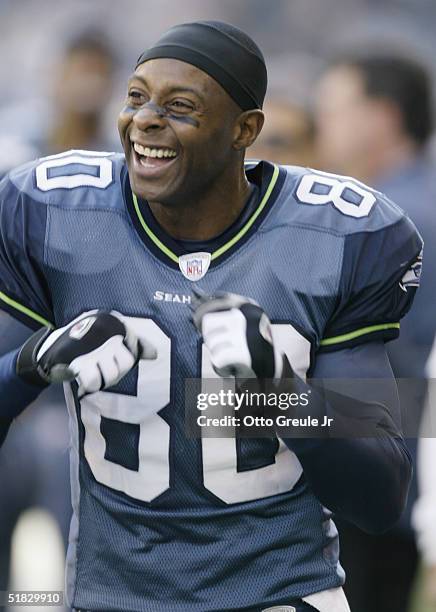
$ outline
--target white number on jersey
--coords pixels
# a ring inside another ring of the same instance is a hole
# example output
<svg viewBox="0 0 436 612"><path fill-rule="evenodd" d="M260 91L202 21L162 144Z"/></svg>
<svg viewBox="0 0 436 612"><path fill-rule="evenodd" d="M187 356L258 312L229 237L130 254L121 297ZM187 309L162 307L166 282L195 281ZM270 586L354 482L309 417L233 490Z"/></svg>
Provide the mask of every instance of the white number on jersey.
<svg viewBox="0 0 436 612"><path fill-rule="evenodd" d="M342 177L332 174L319 172L302 176L296 191L296 196L299 201L304 204L321 205L332 204L338 210L345 215L357 218L365 217L369 215L373 206L376 202L376 196L364 185L348 177ZM345 198L346 190L355 194L358 203L354 203ZM316 186L320 186L319 193L316 192Z"/></svg>
<svg viewBox="0 0 436 612"><path fill-rule="evenodd" d="M81 401L81 414L86 433L84 447L86 459L97 481L141 501L150 502L170 487L170 427L158 413L170 402L171 340L152 319L130 318L138 337L148 339L152 336L158 350L158 359L151 361L143 360L139 361L137 395L132 397L116 393L101 392L84 397ZM285 492L291 490L301 476L302 468L296 456L281 442L273 463L261 468L237 472L237 451L235 438L214 438L202 437L204 486L215 495L227 503L240 503ZM105 459L106 442L101 430L101 416L114 420L139 425L139 470L135 471ZM300 375L304 376L310 364L310 343L289 324L275 324L273 328L274 338ZM207 349L203 345L202 358L202 378L216 378ZM72 399L70 391L66 397Z"/></svg>
<svg viewBox="0 0 436 612"><path fill-rule="evenodd" d="M109 186L113 180L113 166L112 162L108 157L112 153L75 150L44 158L36 168L36 185L38 189L45 192L54 189L71 189L88 186L103 189ZM85 166L90 168L90 172L76 172L69 174L66 169L72 165L78 165ZM66 170L62 174L62 168Z"/></svg>

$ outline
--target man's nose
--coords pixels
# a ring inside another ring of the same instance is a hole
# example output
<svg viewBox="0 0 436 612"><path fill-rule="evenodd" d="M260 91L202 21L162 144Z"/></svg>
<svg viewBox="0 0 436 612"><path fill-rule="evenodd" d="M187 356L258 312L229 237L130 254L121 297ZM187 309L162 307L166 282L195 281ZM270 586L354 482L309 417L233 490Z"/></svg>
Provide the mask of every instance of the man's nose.
<svg viewBox="0 0 436 612"><path fill-rule="evenodd" d="M165 126L166 122L165 115L165 110L150 101L139 109L136 112L133 118L133 121L137 128L143 131L147 131L161 129Z"/></svg>

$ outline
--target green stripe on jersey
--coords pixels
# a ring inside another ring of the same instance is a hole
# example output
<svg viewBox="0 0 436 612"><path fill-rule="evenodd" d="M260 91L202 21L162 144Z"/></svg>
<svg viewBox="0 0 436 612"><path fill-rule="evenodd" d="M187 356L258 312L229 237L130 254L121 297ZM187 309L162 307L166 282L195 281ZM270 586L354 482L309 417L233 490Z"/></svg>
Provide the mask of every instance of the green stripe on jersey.
<svg viewBox="0 0 436 612"><path fill-rule="evenodd" d="M132 192L133 199L135 210L142 227L148 236L160 250L170 258L174 262L178 263L178 258L171 250L166 247L148 226L145 221L141 213L140 209L136 195Z"/></svg>
<svg viewBox="0 0 436 612"><path fill-rule="evenodd" d="M386 324L382 324L371 326L365 327L355 331L333 337L326 338L320 341L320 346L328 346L332 345L346 342L362 336L368 334L374 333L375 332L393 329L400 329L400 323L388 323Z"/></svg>
<svg viewBox="0 0 436 612"><path fill-rule="evenodd" d="M53 324L28 308L19 303L12 299L2 292L0 290L0 298L4 303L13 308L44 326L48 327L53 328Z"/></svg>
<svg viewBox="0 0 436 612"><path fill-rule="evenodd" d="M214 252L211 255L211 261L219 257L234 245L239 240L243 237L253 224L266 205L277 181L279 170L277 166L274 166L274 171L267 189L261 202L256 210L247 222L233 238Z"/></svg>
<svg viewBox="0 0 436 612"><path fill-rule="evenodd" d="M246 234L267 204L278 178L279 174L279 168L275 165L272 177L265 193L259 205L247 222L234 237L211 254L211 260L214 260L221 256L233 246ZM132 193L135 210L141 225L147 235L158 248L170 259L178 264L179 259L177 255L166 246L156 235L147 224L141 213L138 201L136 195Z"/></svg>

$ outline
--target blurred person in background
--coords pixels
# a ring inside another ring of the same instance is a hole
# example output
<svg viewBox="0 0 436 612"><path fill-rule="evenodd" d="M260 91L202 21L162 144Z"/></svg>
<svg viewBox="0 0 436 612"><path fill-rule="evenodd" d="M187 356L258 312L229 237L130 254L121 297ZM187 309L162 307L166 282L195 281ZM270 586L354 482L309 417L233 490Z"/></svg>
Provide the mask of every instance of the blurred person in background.
<svg viewBox="0 0 436 612"><path fill-rule="evenodd" d="M271 95L264 107L265 117L265 122L261 133L253 146L249 149L248 154L249 158L266 159L278 164L289 165L314 166L314 137L313 120L309 112L287 97Z"/></svg>
<svg viewBox="0 0 436 612"><path fill-rule="evenodd" d="M89 29L76 34L59 54L50 74L50 81L42 96L30 97L23 105L22 96L0 108L0 177L11 168L40 156L50 155L72 149L104 150L115 151L120 149L117 135L107 113L114 96L114 86L117 63L111 43L105 34L95 29Z"/></svg>
<svg viewBox="0 0 436 612"><path fill-rule="evenodd" d="M18 424L0 451L0 489L9 491L7 496L0 496L0 591L7 590L10 583L11 546L13 533L19 518L25 510L35 507L46 509L55 520L59 528L66 550L71 513L68 449L68 416L61 387L51 387L39 397ZM110 140L104 129L104 112L110 100L115 61L112 49L104 35L94 30L78 34L68 45L60 61L53 83L53 105L54 113L47 132L38 138L23 142L9 136L8 155L2 155L0 162L0 176L6 173L12 166L26 162L30 158L52 154L70 149L111 149ZM30 334L29 329L4 313L0 313L0 318L8 320L8 334L0 337L0 355L20 346Z"/></svg>
<svg viewBox="0 0 436 612"><path fill-rule="evenodd" d="M319 63L314 61L312 57L305 54L282 54L274 56L269 60L268 91L264 106L265 121L261 132L255 142L246 153L248 157L256 159L267 159L279 164L312 167L316 165L314 157L314 122L309 103L309 97L319 71Z"/></svg>
<svg viewBox="0 0 436 612"><path fill-rule="evenodd" d="M48 132L37 144L41 155L47 155L73 149L104 150L112 150L112 143L105 130L104 117L104 110L111 98L115 66L114 53L108 40L101 32L91 30L81 33L71 40L57 68L53 85L53 119Z"/></svg>
<svg viewBox="0 0 436 612"><path fill-rule="evenodd" d="M366 55L355 54L336 60L326 71L318 85L315 104L316 143L320 166L333 172L353 176L383 192L405 210L414 220L424 239L426 258L420 292L416 300L416 309L402 322L400 340L387 348L395 376L415 380L412 385L402 385L402 413L411 421L405 428L405 436L415 434L425 395L425 364L431 348L436 328L433 307L436 295L436 170L427 149L433 126L431 84L429 75L420 63L394 54ZM405 612L417 563L417 550L410 522L410 510L416 495L416 478L410 490L408 507L397 526L382 536L372 537L364 534L347 523L340 522L342 563L348 572L347 592L353 612ZM416 457L416 439L408 439L408 445L412 455ZM406 387L412 390L408 398L404 392Z"/></svg>

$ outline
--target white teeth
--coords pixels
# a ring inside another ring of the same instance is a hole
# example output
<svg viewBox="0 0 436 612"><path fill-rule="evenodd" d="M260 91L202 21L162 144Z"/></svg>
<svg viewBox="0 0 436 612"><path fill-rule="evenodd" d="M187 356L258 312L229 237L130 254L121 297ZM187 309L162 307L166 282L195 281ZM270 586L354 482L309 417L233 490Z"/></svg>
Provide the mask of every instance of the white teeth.
<svg viewBox="0 0 436 612"><path fill-rule="evenodd" d="M145 147L137 143L134 143L134 148L137 153L142 156L154 158L171 158L176 157L177 153L173 150L160 148L153 148Z"/></svg>

